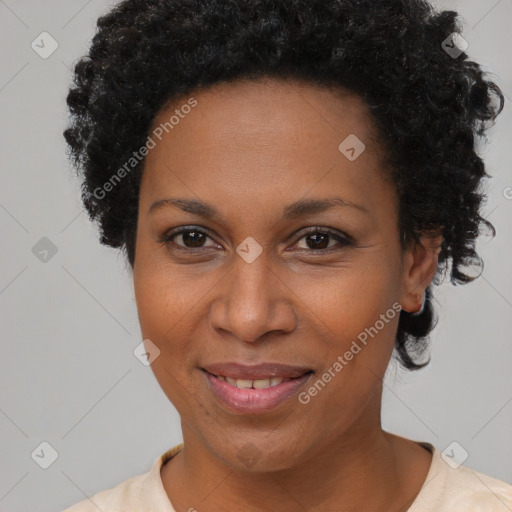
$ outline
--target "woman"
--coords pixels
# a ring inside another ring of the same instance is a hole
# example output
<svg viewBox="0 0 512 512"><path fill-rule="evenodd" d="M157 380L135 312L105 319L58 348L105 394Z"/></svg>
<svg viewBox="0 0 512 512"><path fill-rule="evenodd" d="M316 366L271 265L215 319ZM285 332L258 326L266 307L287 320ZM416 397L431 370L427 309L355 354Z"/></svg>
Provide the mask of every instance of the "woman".
<svg viewBox="0 0 512 512"><path fill-rule="evenodd" d="M180 414L184 441L159 457L149 472L129 479L71 507L67 511L174 511L267 510L434 511L511 510L511 485L449 462L434 446L385 432L380 425L382 380L394 349L402 365L413 371L429 363L421 360L434 320L431 287L446 273L454 284L471 281L466 268L480 261L474 247L480 226L492 227L480 214L480 185L487 172L474 146L503 107L502 91L465 54L454 11L436 12L425 1L265 0L212 1L125 0L100 19L89 54L78 63L68 101L73 120L64 134L83 183L83 200L91 218L101 225L101 243L124 250L131 267L146 358L164 392Z"/></svg>

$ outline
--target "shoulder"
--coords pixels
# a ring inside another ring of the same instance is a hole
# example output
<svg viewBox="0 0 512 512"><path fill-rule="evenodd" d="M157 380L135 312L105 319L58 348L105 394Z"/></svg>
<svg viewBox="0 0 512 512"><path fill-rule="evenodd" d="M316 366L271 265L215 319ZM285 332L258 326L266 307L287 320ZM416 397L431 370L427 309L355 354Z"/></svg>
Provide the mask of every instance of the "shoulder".
<svg viewBox="0 0 512 512"><path fill-rule="evenodd" d="M135 507L139 504L139 499L143 482L148 475L148 473L132 477L121 482L114 487L99 492L90 497L83 500L64 510L63 512L98 512L98 510L107 511L120 511L119 506L124 506L129 505Z"/></svg>
<svg viewBox="0 0 512 512"><path fill-rule="evenodd" d="M480 511L493 512L506 512L512 510L512 486L503 481L497 479L464 466L461 466L456 469L449 468L448 466L442 505L448 510L455 512L461 511L468 512L476 512Z"/></svg>
<svg viewBox="0 0 512 512"><path fill-rule="evenodd" d="M455 464L435 448L431 444L433 457L430 470L420 492L408 511L409 512L510 512L512 508L512 485L477 471L465 466Z"/></svg>
<svg viewBox="0 0 512 512"><path fill-rule="evenodd" d="M168 498L162 483L160 472L162 466L183 448L183 443L175 446L157 458L148 472L126 479L115 486L97 493L73 505L61 512L112 512L140 512L144 511L157 512L175 512Z"/></svg>

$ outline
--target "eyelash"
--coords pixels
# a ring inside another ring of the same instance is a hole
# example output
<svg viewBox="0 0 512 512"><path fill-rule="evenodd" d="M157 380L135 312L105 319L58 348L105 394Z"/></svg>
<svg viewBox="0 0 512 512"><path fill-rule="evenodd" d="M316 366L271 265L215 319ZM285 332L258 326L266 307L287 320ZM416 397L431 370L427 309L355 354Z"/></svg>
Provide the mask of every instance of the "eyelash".
<svg viewBox="0 0 512 512"><path fill-rule="evenodd" d="M326 249L299 249L299 251L305 251L310 254L328 254L345 247L349 247L354 245L353 239L349 236L327 228L315 227L306 228L307 230L295 243L294 245L307 236L313 234L319 234L332 237L343 246L339 249L328 248ZM195 232L211 238L208 232L195 226L186 226L170 232L166 233L157 241L165 247L170 247L171 242L176 247L171 250L181 251L185 251L189 253L195 253L202 252L206 249L211 249L211 247L188 248L175 244L172 239L186 232Z"/></svg>

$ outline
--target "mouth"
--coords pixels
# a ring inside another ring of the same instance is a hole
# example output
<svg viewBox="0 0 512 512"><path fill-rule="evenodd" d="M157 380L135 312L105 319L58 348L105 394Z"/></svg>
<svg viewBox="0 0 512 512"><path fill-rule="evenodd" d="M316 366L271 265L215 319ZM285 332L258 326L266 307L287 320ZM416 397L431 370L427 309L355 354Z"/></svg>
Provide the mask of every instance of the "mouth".
<svg viewBox="0 0 512 512"><path fill-rule="evenodd" d="M261 363L256 365L249 365L233 362L227 362L225 363L214 363L202 366L202 369L217 377L223 377L238 380L249 380L253 381L264 380L275 378L291 379L303 376L304 374L313 372L312 369L304 366L290 365L274 362Z"/></svg>
<svg viewBox="0 0 512 512"><path fill-rule="evenodd" d="M242 414L267 412L275 408L296 394L301 387L306 383L314 372L310 368L271 363L267 363L254 366L248 366L235 363L225 363L221 364L209 365L201 369L206 379L210 389L223 406L231 412Z"/></svg>
<svg viewBox="0 0 512 512"><path fill-rule="evenodd" d="M232 386L236 387L240 389L265 389L276 386L280 384L285 381L292 380L292 378L270 377L262 379L250 380L252 379L237 379L221 375L209 374L211 375L219 380L226 382Z"/></svg>

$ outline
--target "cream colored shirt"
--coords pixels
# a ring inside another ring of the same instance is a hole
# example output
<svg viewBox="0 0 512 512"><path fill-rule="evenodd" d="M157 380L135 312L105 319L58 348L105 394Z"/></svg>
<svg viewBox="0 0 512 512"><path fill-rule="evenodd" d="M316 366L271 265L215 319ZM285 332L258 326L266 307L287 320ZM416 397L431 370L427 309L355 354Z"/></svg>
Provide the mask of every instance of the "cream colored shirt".
<svg viewBox="0 0 512 512"><path fill-rule="evenodd" d="M512 512L512 485L472 470L464 466L454 469L444 461L439 451L429 443L421 443L433 454L432 463L422 488L414 501L406 512ZM182 449L183 444L179 444L166 452L155 460L149 472L125 480L114 487L100 492L68 508L62 512L175 512L163 486L160 474L161 466ZM201 503L191 504L190 510L205 510Z"/></svg>

